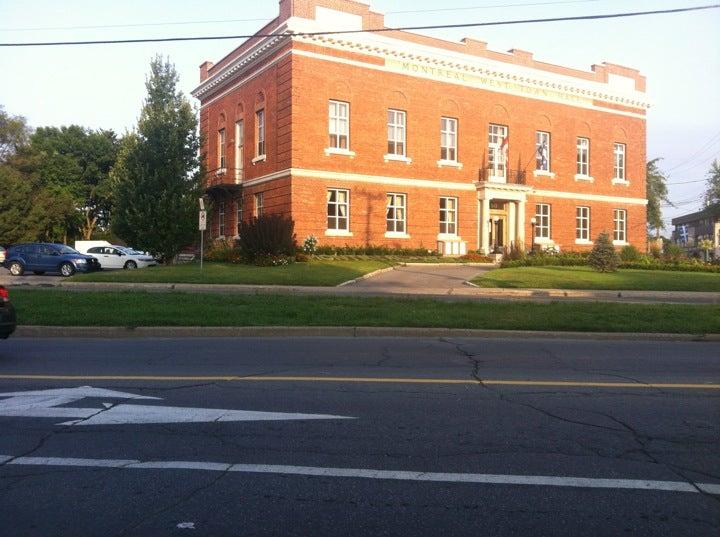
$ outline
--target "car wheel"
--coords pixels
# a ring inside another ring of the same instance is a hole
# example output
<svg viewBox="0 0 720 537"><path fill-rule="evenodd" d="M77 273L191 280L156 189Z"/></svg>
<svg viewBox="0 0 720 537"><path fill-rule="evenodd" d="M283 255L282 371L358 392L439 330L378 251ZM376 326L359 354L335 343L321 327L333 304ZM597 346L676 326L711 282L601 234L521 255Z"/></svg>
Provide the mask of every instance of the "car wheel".
<svg viewBox="0 0 720 537"><path fill-rule="evenodd" d="M36 275L41 275L45 274L45 271L34 271L32 272Z"/></svg>
<svg viewBox="0 0 720 537"><path fill-rule="evenodd" d="M9 269L10 273L14 276L20 276L24 273L24 269L23 265L19 262L15 261L10 264Z"/></svg>
<svg viewBox="0 0 720 537"><path fill-rule="evenodd" d="M67 277L71 276L75 273L75 269L73 265L70 263L65 262L67 263L63 263L60 267L60 272L62 276Z"/></svg>
<svg viewBox="0 0 720 537"><path fill-rule="evenodd" d="M124 268L130 270L137 269L137 263L134 261L127 261L124 266Z"/></svg>

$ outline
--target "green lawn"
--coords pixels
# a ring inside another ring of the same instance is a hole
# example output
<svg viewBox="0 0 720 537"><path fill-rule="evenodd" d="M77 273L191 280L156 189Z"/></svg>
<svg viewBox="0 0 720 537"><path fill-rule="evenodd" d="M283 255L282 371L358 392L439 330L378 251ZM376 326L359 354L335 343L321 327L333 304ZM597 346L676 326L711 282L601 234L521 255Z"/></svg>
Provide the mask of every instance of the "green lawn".
<svg viewBox="0 0 720 537"><path fill-rule="evenodd" d="M558 302L546 304L523 302L493 303L471 302L446 302L421 299L252 295L189 294L177 292L157 293L116 291L110 292L75 292L59 289L16 289L11 290L20 325L129 326L336 326L429 327L532 330L543 331L558 330L592 332L720 333L720 305L633 304Z"/></svg>
<svg viewBox="0 0 720 537"><path fill-rule="evenodd" d="M194 263L166 266L160 266L130 271L125 270L105 271L87 274L79 274L73 277L71 281L90 282L170 283L217 284L293 285L306 286L334 286L376 270L392 266L392 262L373 260L320 260L304 263L294 263L289 265L276 267L258 267L250 265L217 263L205 263L201 272L199 263Z"/></svg>
<svg viewBox="0 0 720 537"><path fill-rule="evenodd" d="M720 274L712 273L623 269L613 273L599 273L587 267L569 267L549 266L547 267L523 267L492 270L473 280L473 283L481 287L520 288L584 289L595 290L646 290L669 291L720 291Z"/></svg>

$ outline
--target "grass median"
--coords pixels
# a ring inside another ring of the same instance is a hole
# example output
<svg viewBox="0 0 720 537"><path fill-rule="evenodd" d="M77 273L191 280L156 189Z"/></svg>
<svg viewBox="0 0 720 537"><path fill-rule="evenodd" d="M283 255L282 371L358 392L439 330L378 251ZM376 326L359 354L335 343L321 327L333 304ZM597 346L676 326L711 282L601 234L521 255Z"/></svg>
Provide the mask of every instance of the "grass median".
<svg viewBox="0 0 720 537"><path fill-rule="evenodd" d="M17 309L19 325L94 326L354 326L381 327L431 327L555 331L689 333L695 334L720 333L720 305L636 304L559 302L545 303L523 302L447 302L425 299L293 296L273 295L237 295L130 292L75 292L64 290L14 289L10 295Z"/></svg>
<svg viewBox="0 0 720 537"><path fill-rule="evenodd" d="M538 288L598 290L636 290L710 292L720 292L720 274L714 273L624 269L609 273L596 272L589 267L576 267L546 266L544 267L528 267L506 268L493 270L473 280L474 284L487 288Z"/></svg>
<svg viewBox="0 0 720 537"><path fill-rule="evenodd" d="M194 263L153 267L137 270L124 270L104 271L86 274L79 274L73 277L72 281L91 282L157 283L224 284L273 285L322 286L335 286L343 282L357 278L373 271L391 266L396 263L383 260L318 260L304 263L293 263L289 265L273 267L259 267L250 265L222 263L205 263L201 272L199 263Z"/></svg>

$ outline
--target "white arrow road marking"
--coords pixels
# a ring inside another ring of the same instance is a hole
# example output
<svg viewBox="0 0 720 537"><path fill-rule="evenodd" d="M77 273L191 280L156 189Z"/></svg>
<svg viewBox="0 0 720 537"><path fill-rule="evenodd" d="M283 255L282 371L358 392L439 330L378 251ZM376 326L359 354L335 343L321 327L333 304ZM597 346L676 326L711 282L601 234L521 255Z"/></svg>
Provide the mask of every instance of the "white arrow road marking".
<svg viewBox="0 0 720 537"><path fill-rule="evenodd" d="M168 470L191 470L329 477L337 477L407 481L500 485L549 486L577 488L616 489L693 493L702 492L720 496L720 483L695 483L680 481L671 481L593 478L565 476L515 475L463 473L448 473L321 467L251 464L235 464L195 461L152 461L72 458L42 457L16 457L0 455L0 464L17 465L105 468Z"/></svg>
<svg viewBox="0 0 720 537"><path fill-rule="evenodd" d="M73 418L73 420L61 422L60 425L108 425L131 424L190 423L253 421L304 420L327 419L355 419L351 417L319 414L285 413L236 410L123 404L114 405L103 402L103 408L58 407L89 397L100 398L158 400L159 398L84 386L85 387L6 393L0 395L8 398L0 401L0 416L17 417Z"/></svg>

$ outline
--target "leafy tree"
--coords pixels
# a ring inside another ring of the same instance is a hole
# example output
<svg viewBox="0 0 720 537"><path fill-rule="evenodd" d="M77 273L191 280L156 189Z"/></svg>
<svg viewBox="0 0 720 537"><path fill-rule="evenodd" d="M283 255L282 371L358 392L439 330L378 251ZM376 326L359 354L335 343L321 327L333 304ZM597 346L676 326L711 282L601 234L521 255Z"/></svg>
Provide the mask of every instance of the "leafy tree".
<svg viewBox="0 0 720 537"><path fill-rule="evenodd" d="M11 116L5 111L3 106L0 105L0 163L5 163L9 158L20 150L27 143L31 130L27 125L24 117L20 116Z"/></svg>
<svg viewBox="0 0 720 537"><path fill-rule="evenodd" d="M619 257L615 250L607 232L601 232L598 236L588 258L588 264L595 270L601 272L615 272L619 264Z"/></svg>
<svg viewBox="0 0 720 537"><path fill-rule="evenodd" d="M34 230L30 229L28 216L33 210L34 187L32 183L19 171L8 165L0 164L0 244L10 244L18 242L36 240Z"/></svg>
<svg viewBox="0 0 720 537"><path fill-rule="evenodd" d="M118 144L115 134L111 131L94 131L75 125L60 128L52 127L38 128L30 139L30 148L35 170L45 184L64 199L71 198L74 202L73 214L67 214L67 220L76 226L84 239L90 239L97 227L107 228L111 206L111 193L109 173L116 160Z"/></svg>
<svg viewBox="0 0 720 537"><path fill-rule="evenodd" d="M716 214L720 213L720 163L716 158L712 163L706 177L707 185L704 199L706 207L710 207L713 208Z"/></svg>
<svg viewBox="0 0 720 537"><path fill-rule="evenodd" d="M136 131L125 137L118 156L118 161L111 174L113 182L114 206L111 222L113 232L136 248L149 251L170 263L179 250L194 239L201 172L201 165L198 157L199 143L195 113L184 95L177 88L178 76L173 64L157 55L151 62L151 71L146 83L147 95Z"/></svg>
<svg viewBox="0 0 720 537"><path fill-rule="evenodd" d="M647 208L647 221L649 229L654 229L656 233L656 238L659 238L661 230L665 228L662 218L662 204L664 203L673 206L668 197L667 178L664 172L660 170L659 165L661 158L657 158L648 162L646 168L646 196L648 201Z"/></svg>

